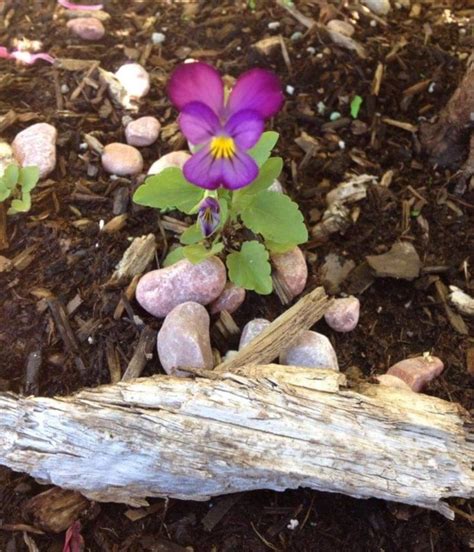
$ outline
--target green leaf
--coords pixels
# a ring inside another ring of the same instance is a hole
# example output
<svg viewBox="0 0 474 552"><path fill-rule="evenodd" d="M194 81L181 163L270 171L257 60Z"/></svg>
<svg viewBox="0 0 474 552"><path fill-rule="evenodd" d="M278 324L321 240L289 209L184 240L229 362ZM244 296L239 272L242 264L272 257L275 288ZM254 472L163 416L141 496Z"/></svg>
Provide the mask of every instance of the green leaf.
<svg viewBox="0 0 474 552"><path fill-rule="evenodd" d="M269 188L280 174L283 167L283 159L278 157L268 159L260 169L258 177L250 184L246 187L235 192L232 205L234 210L238 212L246 208L253 199L255 195Z"/></svg>
<svg viewBox="0 0 474 552"><path fill-rule="evenodd" d="M296 247L297 244L293 243L280 243L274 242L270 240L266 240L265 243L266 248L272 253L276 254L280 254L285 253L291 250Z"/></svg>
<svg viewBox="0 0 474 552"><path fill-rule="evenodd" d="M266 240L283 244L300 244L308 241L308 233L304 221L303 216L298 207L287 195L276 192L264 191L256 195L253 200L240 214L244 224L254 232L262 235Z"/></svg>
<svg viewBox="0 0 474 552"><path fill-rule="evenodd" d="M270 156L273 148L276 144L279 138L279 134L274 131L268 131L263 133L259 141L253 148L248 151L248 153L257 163L261 167Z"/></svg>
<svg viewBox="0 0 474 552"><path fill-rule="evenodd" d="M163 262L163 267L168 267L185 258L184 255L184 247L177 247L168 253L168 254Z"/></svg>
<svg viewBox="0 0 474 552"><path fill-rule="evenodd" d="M269 295L272 291L271 266L269 262L269 256L268 252L263 245L256 241L243 242L240 252L235 252L228 255L226 261L230 280L235 284L248 290L253 290L262 295Z"/></svg>
<svg viewBox="0 0 474 552"><path fill-rule="evenodd" d="M31 207L31 197L29 193L25 192L21 199L13 199L11 203L10 207L7 212L7 214L12 215L19 213L28 212Z"/></svg>
<svg viewBox="0 0 474 552"><path fill-rule="evenodd" d="M189 245L194 244L204 239L199 225L197 223L187 228L181 235L180 238L180 243L185 245Z"/></svg>
<svg viewBox="0 0 474 552"><path fill-rule="evenodd" d="M362 104L363 103L363 99L361 96L357 95L352 99L350 106L350 108L351 116L355 119L357 118Z"/></svg>
<svg viewBox="0 0 474 552"><path fill-rule="evenodd" d="M39 181L40 173L38 166L29 166L21 169L20 172L18 182L22 188L23 192L31 192Z"/></svg>
<svg viewBox="0 0 474 552"><path fill-rule="evenodd" d="M11 195L12 191L12 190L7 187L5 180L1 176L0 179L0 203L4 201Z"/></svg>
<svg viewBox="0 0 474 552"><path fill-rule="evenodd" d="M164 170L157 175L150 176L136 191L133 197L133 201L138 204L154 208L165 209L175 208L185 213L189 214L196 210L196 206L200 203L204 195L204 190L189 183L184 177L181 170L175 167L164 169Z"/></svg>
<svg viewBox="0 0 474 552"><path fill-rule="evenodd" d="M8 189L13 190L18 182L19 176L19 171L20 171L18 166L14 164L11 164L6 167L4 171L3 178L5 185Z"/></svg>
<svg viewBox="0 0 474 552"><path fill-rule="evenodd" d="M219 198L218 200L220 209L220 213L219 214L220 218L220 222L217 230L221 230L225 225L228 219L229 213L228 202L223 198Z"/></svg>
<svg viewBox="0 0 474 552"><path fill-rule="evenodd" d="M217 254L222 251L224 246L222 242L219 242L212 245L211 249L207 249L204 244L199 244L189 245L183 248L184 250L183 252L185 257L193 264L197 264L208 258Z"/></svg>

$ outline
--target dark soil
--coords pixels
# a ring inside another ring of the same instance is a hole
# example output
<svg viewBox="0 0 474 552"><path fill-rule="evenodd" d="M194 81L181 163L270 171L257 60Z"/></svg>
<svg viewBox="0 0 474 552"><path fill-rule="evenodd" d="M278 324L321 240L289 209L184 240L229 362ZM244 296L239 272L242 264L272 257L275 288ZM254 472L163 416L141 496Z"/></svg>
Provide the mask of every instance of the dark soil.
<svg viewBox="0 0 474 552"><path fill-rule="evenodd" d="M470 0L423 2L420 17L409 17L407 9L392 9L385 27L360 14L354 37L368 50L367 60L334 44L323 31L308 31L273 1L257 1L253 12L242 2L205 0L193 11L192 4L176 2L106 0L105 8L111 15L105 40L90 45L68 35L65 18L53 0L6 0L0 27L0 44L12 47L16 39L42 40L42 49L60 58L99 60L102 67L113 72L127 60L140 60L152 75L152 90L140 106L140 114L157 116L165 129L176 117L165 94L165 85L170 72L185 56L206 60L233 77L255 65L270 67L295 90L272 125L282 135L277 150L286 163L282 182L290 196L300 204L309 226L314 226L328 190L344 180L347 173L381 175L392 169L395 177L385 195L373 194L358 204L361 212L350 230L324 243L310 242L306 248L310 268L309 289L320 283L318 272L327 253L336 252L361 265L366 255L385 252L401 236L412 241L429 271L413 282L379 279L359 296L363 305L357 330L347 335L334 333L322 321L316 326L334 342L342 371L364 378L381 373L398 360L428 351L444 360L446 371L430 385L426 392L474 409L473 382L467 371L466 355L474 340L455 331L433 286L434 279L472 291L474 191L455 195L456 173L434 169L421 154L417 134L383 122L384 117L418 126L421 116L428 119L440 113L462 76L466 58L474 46L472 34L460 32L474 15ZM87 71L66 71L41 63L28 67L0 60L0 136L8 142L27 125L43 121L56 125L59 135L57 170L35 190L30 214L8 219L9 248L0 253L16 262L16 269L0 274L0 390L24 392L26 362L30 352L42 351L39 395L69 394L85 386L95 386L110 382L106 351L107 343L115 345L123 372L136 347L139 331L127 312L117 321L112 316L124 290L105 286L132 237L155 232L161 258L166 251L155 212L128 204L126 227L110 235L99 232L99 220L111 220L114 194L123 186L129 196L139 182L125 179L112 180L102 171L98 155L82 146L85 133L91 133L103 143L125 140L121 120L124 113L104 99L94 102L99 91L88 85L74 101L69 98ZM86 551L182 550L186 545L197 551L319 550L324 551L456 551L474 548L473 518L469 501L451 501L464 514L451 523L436 513L375 500L364 501L302 489L280 493L265 491L242 494L217 526L208 533L200 522L218 498L208 503L150 501L157 506L146 518L132 523L124 514L127 507L103 503L82 520ZM25 523L23 504L44 489L30 478L0 469L0 523ZM65 349L44 298L50 291L65 305L78 294L83 301L70 317L71 327L80 341L86 376L77 371L77 355ZM285 309L276 297L250 296L235 317L240 326L257 315L273 319ZM287 66L279 49L267 57L258 54L251 44L276 32L285 36L291 65ZM360 134L351 119L327 126L329 113L336 111L349 118L349 102L356 93L364 99L358 120L364 124ZM172 136L142 150L147 167L164 153L184 146L179 136ZM27 550L21 532L1 531L0 551ZM32 535L40 551L61 550L64 535ZM324 24L325 1L299 0L298 8ZM304 132L318 140L320 150L308 158L294 141ZM378 62L385 65L379 96L370 93ZM132 311L156 329L160 324L131 301ZM154 31L165 32L165 44L146 50ZM403 92L426 78L434 85L412 95ZM156 358L147 365L144 375L161 371ZM334 1L331 8L347 18L351 12ZM6 126L1 117L13 109L17 116ZM325 116L317 113L320 100L329 108ZM406 220L402 217L404 201L413 215ZM279 31L268 30L270 21L280 21ZM289 519L298 519L299 527L288 530ZM298 41L289 40L295 30L304 33ZM386 58L403 37L407 43ZM427 235L420 221L420 214L430 227ZM66 95L57 92L64 83L70 88Z"/></svg>

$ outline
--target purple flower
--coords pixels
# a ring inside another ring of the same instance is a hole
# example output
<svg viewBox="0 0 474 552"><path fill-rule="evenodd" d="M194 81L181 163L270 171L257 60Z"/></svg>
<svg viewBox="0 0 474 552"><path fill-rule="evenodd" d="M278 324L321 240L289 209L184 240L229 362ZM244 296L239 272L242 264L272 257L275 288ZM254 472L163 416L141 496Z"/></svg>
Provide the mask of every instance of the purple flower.
<svg viewBox="0 0 474 552"><path fill-rule="evenodd" d="M221 185L232 190L246 186L256 178L259 170L256 163L246 152L257 143L264 129L264 120L278 112L283 102L283 96L279 79L272 73L263 69L252 69L244 74L238 79L226 102L223 82L218 72L206 63L197 62L179 66L171 77L168 91L173 104L181 111L178 121L184 136L194 145L199 146L199 150L183 167L184 176L192 183L206 189L216 189Z"/></svg>
<svg viewBox="0 0 474 552"><path fill-rule="evenodd" d="M200 204L198 216L198 220L203 236L207 238L215 232L220 222L220 207L218 202L215 198L207 197Z"/></svg>

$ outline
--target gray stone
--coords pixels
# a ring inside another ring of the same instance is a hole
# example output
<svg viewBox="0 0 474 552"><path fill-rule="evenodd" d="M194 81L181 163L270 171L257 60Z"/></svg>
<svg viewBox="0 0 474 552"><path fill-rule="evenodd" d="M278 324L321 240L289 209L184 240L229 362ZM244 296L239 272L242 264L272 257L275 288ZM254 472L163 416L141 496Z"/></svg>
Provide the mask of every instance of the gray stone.
<svg viewBox="0 0 474 552"><path fill-rule="evenodd" d="M418 277L422 266L421 261L415 248L410 242L396 242L388 252L381 255L371 256L367 256L366 259L370 267L374 270L377 277L390 277L398 279L412 280Z"/></svg>
<svg viewBox="0 0 474 552"><path fill-rule="evenodd" d="M360 303L359 299L353 296L349 296L351 297L336 299L326 312L324 316L325 320L329 327L338 332L344 333L354 330L358 323L360 311Z"/></svg>
<svg viewBox="0 0 474 552"><path fill-rule="evenodd" d="M246 295L245 289L237 286L233 282L228 282L220 296L210 305L210 310L212 314L216 314L224 310L231 314L237 310L241 306L245 299Z"/></svg>
<svg viewBox="0 0 474 552"><path fill-rule="evenodd" d="M177 305L190 301L206 305L217 299L224 289L226 282L226 269L220 258L212 257L194 265L189 260L182 260L166 268L155 270L147 273L139 281L136 291L136 299L145 310L156 317L163 318Z"/></svg>
<svg viewBox="0 0 474 552"><path fill-rule="evenodd" d="M327 337L314 331L309 330L301 333L300 337L296 339L289 348L280 354L280 364L291 366L295 366L313 368L324 368L339 371L337 356L331 343Z"/></svg>
<svg viewBox="0 0 474 552"><path fill-rule="evenodd" d="M105 146L101 157L103 168L109 173L121 176L126 176L135 175L141 173L143 169L143 159L141 153L135 148L129 145L118 143L112 143Z"/></svg>
<svg viewBox="0 0 474 552"><path fill-rule="evenodd" d="M257 318L248 322L244 327L241 336L239 344L239 351L244 347L249 344L252 340L260 334L270 325L270 321L266 319L262 318Z"/></svg>
<svg viewBox="0 0 474 552"><path fill-rule="evenodd" d="M158 174L166 168L175 167L182 169L187 160L191 158L191 154L189 152L182 150L176 151L166 154L153 163L148 172L148 175Z"/></svg>
<svg viewBox="0 0 474 552"><path fill-rule="evenodd" d="M102 39L105 34L105 28L101 21L93 17L86 17L84 18L79 18L68 21L67 26L68 29L77 36L88 41L96 41Z"/></svg>
<svg viewBox="0 0 474 552"><path fill-rule="evenodd" d="M22 167L31 166L37 166L40 171L40 178L46 177L55 169L56 163L56 147L57 131L55 127L46 123L37 123L21 131L15 138L12 144L12 148L15 156Z"/></svg>
<svg viewBox="0 0 474 552"><path fill-rule="evenodd" d="M374 13L378 15L384 15L388 14L391 9L391 5L389 0L362 0L363 4L364 4Z"/></svg>
<svg viewBox="0 0 474 552"><path fill-rule="evenodd" d="M211 347L209 330L210 318L204 306L194 302L185 302L175 307L166 317L158 334L157 345L159 358L163 368L167 374L179 376L188 376L193 374L179 370L183 368L213 369L213 356Z"/></svg>
<svg viewBox="0 0 474 552"><path fill-rule="evenodd" d="M154 117L146 116L130 122L126 127L125 134L127 143L132 146L144 147L153 144L158 138L161 126L159 121Z"/></svg>

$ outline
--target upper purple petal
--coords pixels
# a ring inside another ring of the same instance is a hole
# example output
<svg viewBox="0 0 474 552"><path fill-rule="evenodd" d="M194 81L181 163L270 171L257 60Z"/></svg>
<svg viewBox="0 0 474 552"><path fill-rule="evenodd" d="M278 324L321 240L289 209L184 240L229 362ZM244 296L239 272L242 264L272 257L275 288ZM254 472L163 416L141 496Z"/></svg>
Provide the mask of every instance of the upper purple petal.
<svg viewBox="0 0 474 552"><path fill-rule="evenodd" d="M264 129L264 121L257 111L249 110L242 110L233 114L226 123L224 129L227 134L233 138L237 146L245 150L254 146L260 138Z"/></svg>
<svg viewBox="0 0 474 552"><path fill-rule="evenodd" d="M209 107L217 114L221 113L223 109L224 95L224 88L222 80L218 72L211 66L202 62L194 62L192 63L182 64L176 68L171 77L168 87L168 94L172 102L179 110L183 109L185 105L196 101L201 102Z"/></svg>
<svg viewBox="0 0 474 552"><path fill-rule="evenodd" d="M231 93L228 102L228 110L230 114L249 109L257 112L265 119L277 113L283 104L284 98L278 77L272 72L262 69L257 68L246 72L238 79L236 84Z"/></svg>
<svg viewBox="0 0 474 552"><path fill-rule="evenodd" d="M238 149L237 148L236 154L230 159L223 159L219 160L220 164L220 169L222 173L222 182L224 187L231 190L235 190L246 186L252 182L258 175L259 169L254 159L244 152Z"/></svg>
<svg viewBox="0 0 474 552"><path fill-rule="evenodd" d="M179 125L186 138L194 145L198 145L210 140L220 128L219 120L217 116L211 108L201 102L196 101L188 104L184 107L178 118Z"/></svg>

